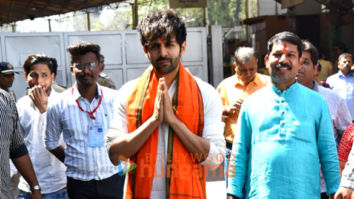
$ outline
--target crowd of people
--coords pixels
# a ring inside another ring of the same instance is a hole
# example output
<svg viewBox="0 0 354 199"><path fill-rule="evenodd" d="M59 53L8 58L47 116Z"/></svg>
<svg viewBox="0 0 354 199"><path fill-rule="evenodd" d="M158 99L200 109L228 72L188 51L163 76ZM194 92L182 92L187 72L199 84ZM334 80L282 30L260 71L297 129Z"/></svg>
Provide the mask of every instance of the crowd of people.
<svg viewBox="0 0 354 199"><path fill-rule="evenodd" d="M317 48L309 41L300 39L296 34L287 31L278 33L268 40L264 61L269 71L269 76L258 73L258 62L255 50L250 47L239 47L235 52L234 75L222 81L216 89L190 73L181 60L186 50L186 27L180 17L172 10L150 12L138 25L141 43L150 64L139 78L128 82L117 90L112 79L103 73L104 59L99 45L84 41L73 43L67 49L71 57L71 72L76 81L71 87L64 89L55 83L58 65L55 58L42 54L30 54L23 64L25 79L28 85L25 96L17 100L10 88L14 80L14 67L8 62L0 62L0 139L0 198L37 199L98 199L135 199L151 198L156 199L178 199L206 198L206 171L224 164L226 187L225 198L296 199L312 198L317 199L350 199L354 188L354 151L352 147L354 139L354 79L352 54L345 52L338 56L338 73L321 75L321 59Z"/></svg>

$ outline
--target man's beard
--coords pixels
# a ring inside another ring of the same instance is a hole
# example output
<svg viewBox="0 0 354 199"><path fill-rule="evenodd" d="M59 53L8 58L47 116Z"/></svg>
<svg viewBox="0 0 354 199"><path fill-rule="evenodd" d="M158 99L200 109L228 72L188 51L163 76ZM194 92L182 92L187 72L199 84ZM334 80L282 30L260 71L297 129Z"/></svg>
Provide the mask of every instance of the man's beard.
<svg viewBox="0 0 354 199"><path fill-rule="evenodd" d="M78 80L77 82L82 86L88 88L86 87L90 87L95 83L94 81L92 82L88 79L85 78L87 75L90 79L91 77L93 81L94 77L92 74L82 74L84 75L80 75L77 79Z"/></svg>
<svg viewBox="0 0 354 199"><path fill-rule="evenodd" d="M180 59L181 56L179 54L178 57L174 58L162 57L160 57L156 60L156 64L154 66L157 72L163 75L164 75L168 74L174 70L175 70L179 63ZM158 62L161 61L165 61L165 60L170 62L170 65L168 66L159 66Z"/></svg>

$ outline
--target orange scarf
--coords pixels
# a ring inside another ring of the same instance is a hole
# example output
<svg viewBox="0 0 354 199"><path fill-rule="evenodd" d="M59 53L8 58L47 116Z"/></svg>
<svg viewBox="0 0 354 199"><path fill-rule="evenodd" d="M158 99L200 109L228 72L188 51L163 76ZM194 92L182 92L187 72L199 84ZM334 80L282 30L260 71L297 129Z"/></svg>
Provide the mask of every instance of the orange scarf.
<svg viewBox="0 0 354 199"><path fill-rule="evenodd" d="M166 169L166 176L156 176L166 178L166 199L191 199L199 198L206 199L206 193L204 167L198 163L193 155L187 151L180 140L175 134L171 128L169 128L167 162L166 167L161 169ZM193 133L202 136L204 121L203 103L201 94L198 85L193 77L184 67L180 61L179 70L176 80L176 91L172 100L172 105L177 118L181 120ZM153 180L155 173L155 165L157 158L158 132L159 132L157 127L150 137L137 153L130 159L137 164L137 168L133 171L129 173L128 184L126 194L126 199L145 199L150 198ZM158 81L155 71L151 65L141 77L138 84L129 98L126 105L127 111L128 131L133 132L153 114L155 98L157 93Z"/></svg>

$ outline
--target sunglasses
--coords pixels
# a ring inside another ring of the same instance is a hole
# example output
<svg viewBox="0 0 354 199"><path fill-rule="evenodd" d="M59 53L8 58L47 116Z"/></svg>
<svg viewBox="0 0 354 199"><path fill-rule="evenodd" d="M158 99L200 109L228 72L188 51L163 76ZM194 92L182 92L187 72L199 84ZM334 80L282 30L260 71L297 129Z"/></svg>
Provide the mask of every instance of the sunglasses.
<svg viewBox="0 0 354 199"><path fill-rule="evenodd" d="M83 70L87 67L91 70L95 69L98 65L97 63L93 62L88 62L90 63L83 64L79 63L75 64L75 68L80 69L78 70Z"/></svg>

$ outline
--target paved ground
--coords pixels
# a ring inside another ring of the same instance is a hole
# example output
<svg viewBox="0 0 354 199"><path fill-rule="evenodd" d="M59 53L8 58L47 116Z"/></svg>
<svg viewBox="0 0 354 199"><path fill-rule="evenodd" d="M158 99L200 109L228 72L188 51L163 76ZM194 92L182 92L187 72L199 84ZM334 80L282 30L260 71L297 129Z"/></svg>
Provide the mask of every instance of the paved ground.
<svg viewBox="0 0 354 199"><path fill-rule="evenodd" d="M223 170L223 166L221 165L214 171L208 171L206 187L207 193L207 199L225 199L226 197L226 186L224 178Z"/></svg>
<svg viewBox="0 0 354 199"><path fill-rule="evenodd" d="M225 182L224 180L222 181L209 181L206 183L207 195L207 199L225 199L226 197L226 189Z"/></svg>

